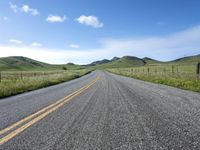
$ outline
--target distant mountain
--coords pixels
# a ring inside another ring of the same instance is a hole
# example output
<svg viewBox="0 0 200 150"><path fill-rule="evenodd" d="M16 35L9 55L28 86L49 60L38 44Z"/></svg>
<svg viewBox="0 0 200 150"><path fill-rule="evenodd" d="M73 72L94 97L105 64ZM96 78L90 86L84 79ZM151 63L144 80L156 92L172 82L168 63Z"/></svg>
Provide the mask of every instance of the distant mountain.
<svg viewBox="0 0 200 150"><path fill-rule="evenodd" d="M93 66L96 68L103 68L101 69L108 68L117 68L134 67L148 65L154 65L166 63L171 64L192 64L198 64L196 63L200 62L200 55L195 55L197 56L182 57L184 58L177 59L172 61L166 62L159 61L148 57L140 58L132 56L125 56L121 58L115 57L113 59L109 60L96 61L96 63L93 63Z"/></svg>
<svg viewBox="0 0 200 150"><path fill-rule="evenodd" d="M120 59L119 57L114 57L110 60L113 61Z"/></svg>
<svg viewBox="0 0 200 150"><path fill-rule="evenodd" d="M39 70L62 70L63 68L64 67L68 69L76 68L77 67L81 67L79 66L70 64L62 65L54 65L46 63L45 63L31 59L26 57L18 56L13 56L9 57L4 57L0 58L0 71L20 71Z"/></svg>
<svg viewBox="0 0 200 150"><path fill-rule="evenodd" d="M115 61L121 58L116 57L113 57L111 60L105 59L97 61L95 61L88 65L89 66L93 66L97 65L104 64Z"/></svg>
<svg viewBox="0 0 200 150"><path fill-rule="evenodd" d="M96 61L93 62L89 65L94 66L99 64L103 64L111 62L111 60L106 59L102 59L104 60Z"/></svg>
<svg viewBox="0 0 200 150"><path fill-rule="evenodd" d="M143 60L144 60L146 64L151 64L162 63L162 62L148 57L144 57Z"/></svg>
<svg viewBox="0 0 200 150"><path fill-rule="evenodd" d="M92 62L91 64L85 65L78 65L71 63L58 65L54 65L34 60L29 58L18 56L6 57L0 58L0 71L30 71L57 70L76 69L85 68L85 67L97 69L112 68L119 68L134 67L148 65L154 65L166 63L169 64L197 64L200 60L200 55L195 55L197 56L192 56L180 58L172 61L166 62L162 62L148 57L140 58L132 56L125 56L121 58L115 57L110 60L106 59L105 59L98 61Z"/></svg>
<svg viewBox="0 0 200 150"><path fill-rule="evenodd" d="M121 58L115 57L113 59L106 61L108 62L102 63L102 62L95 65L97 69L98 68L116 68L120 67L118 68L126 67L141 66L145 65L145 61L139 58L132 56L125 56Z"/></svg>
<svg viewBox="0 0 200 150"><path fill-rule="evenodd" d="M129 64L130 66L130 64L133 65L137 66L141 66L146 64L144 60L134 56L125 56L120 59L118 61Z"/></svg>

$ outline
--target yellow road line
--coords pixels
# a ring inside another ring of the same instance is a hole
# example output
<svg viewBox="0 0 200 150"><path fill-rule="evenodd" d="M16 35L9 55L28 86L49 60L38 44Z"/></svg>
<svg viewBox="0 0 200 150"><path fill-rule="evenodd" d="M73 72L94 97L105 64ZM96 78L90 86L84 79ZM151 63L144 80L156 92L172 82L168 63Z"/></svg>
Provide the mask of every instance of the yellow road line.
<svg viewBox="0 0 200 150"><path fill-rule="evenodd" d="M8 141L17 135L22 132L26 129L42 119L43 118L52 112L56 110L75 97L79 95L90 87L99 80L99 77L96 78L96 79L87 85L71 94L60 100L58 101L61 103L56 103L49 105L49 111L46 106L45 108L39 111L40 113L36 113L27 117L16 123L7 128L3 129L2 134L4 131L4 133L17 126L30 119L32 119L32 120L20 127L13 131L7 135L0 139L0 145L1 145ZM32 118L37 115L38 116L33 119ZM46 112L44 111L47 110ZM39 115L37 114L41 114ZM42 113L43 112L45 113Z"/></svg>
<svg viewBox="0 0 200 150"><path fill-rule="evenodd" d="M90 84L95 81L95 80L93 81L87 85L84 86L80 89L61 99L50 105L44 108L33 114L32 114L29 116L21 120L6 128L0 131L0 136L5 133L13 129L23 123L29 120L42 113L51 108L60 103L66 99L70 97L86 87Z"/></svg>

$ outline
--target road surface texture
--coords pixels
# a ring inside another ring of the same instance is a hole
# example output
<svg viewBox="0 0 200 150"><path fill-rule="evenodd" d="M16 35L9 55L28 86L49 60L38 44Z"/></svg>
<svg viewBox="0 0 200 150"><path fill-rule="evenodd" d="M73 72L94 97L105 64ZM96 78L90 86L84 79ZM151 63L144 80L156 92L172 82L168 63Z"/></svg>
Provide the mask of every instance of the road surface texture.
<svg viewBox="0 0 200 150"><path fill-rule="evenodd" d="M44 108L52 104L73 92L78 90L92 81L98 76L99 78L91 85L76 95L67 102L41 119L39 114L40 120L36 121L27 127L27 126L36 116L1 135L1 142L0 149L5 150L45 150L49 149L56 150L72 149L83 150L129 150L140 149L144 150L159 149L172 149L176 150L183 149L187 150L200 149L200 94L171 87L142 81L116 75L106 72L100 71L96 71L78 79L57 85L0 100L0 130L2 131L7 127ZM25 124L24 130L18 129ZM5 138L8 134L8 139L6 142Z"/></svg>

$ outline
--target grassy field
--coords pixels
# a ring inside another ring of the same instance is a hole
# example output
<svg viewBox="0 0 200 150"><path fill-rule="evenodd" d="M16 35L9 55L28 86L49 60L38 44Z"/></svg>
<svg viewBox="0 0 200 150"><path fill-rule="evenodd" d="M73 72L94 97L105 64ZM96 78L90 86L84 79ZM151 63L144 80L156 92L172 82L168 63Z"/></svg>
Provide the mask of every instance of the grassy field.
<svg viewBox="0 0 200 150"><path fill-rule="evenodd" d="M128 68L117 68L107 69L107 71L117 74L138 79L166 85L173 86L175 87L193 91L200 92L200 77L196 73L196 65L191 63L192 64L169 64L165 63L167 64L156 64L147 66Z"/></svg>
<svg viewBox="0 0 200 150"><path fill-rule="evenodd" d="M14 72L1 72L0 79L1 77L0 88L0 98L1 98L14 95L25 92L41 88L56 84L74 79L82 76L92 71L91 69L80 69L78 70L70 70L62 71L64 70L56 71L44 71L46 72L41 71L31 72L32 71Z"/></svg>
<svg viewBox="0 0 200 150"><path fill-rule="evenodd" d="M200 55L193 56L185 57L167 62L160 61L146 57L144 58L140 58L132 56L126 56L119 58L115 58L108 60L97 61L91 64L83 66L70 63L58 65L54 65L42 62L28 58L19 56L16 56L0 58L0 98L17 94L36 89L59 83L73 79L83 75L93 70L98 69L105 69L111 72L122 75L139 79L157 83L164 84L184 89L200 92L200 80L196 74L196 65L200 60Z"/></svg>

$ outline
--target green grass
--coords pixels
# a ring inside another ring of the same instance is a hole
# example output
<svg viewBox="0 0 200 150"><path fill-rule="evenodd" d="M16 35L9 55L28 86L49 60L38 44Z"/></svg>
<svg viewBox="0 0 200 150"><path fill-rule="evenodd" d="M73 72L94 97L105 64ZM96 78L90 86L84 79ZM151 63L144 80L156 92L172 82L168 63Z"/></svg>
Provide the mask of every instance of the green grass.
<svg viewBox="0 0 200 150"><path fill-rule="evenodd" d="M116 59L107 63L99 64L94 66L90 65L86 66L75 65L71 63L60 65L54 65L41 62L29 58L17 56L0 58L0 72L4 71L3 72L3 80L0 84L0 97L4 97L13 95L52 85L56 84L76 78L85 74L92 70L97 69L106 69L111 72L118 74L143 80L172 86L184 89L200 92L200 80L195 77L196 65L200 60L200 55L195 55L197 56L186 57L178 59L173 61L165 62L161 62L147 57L143 59L131 56L125 56L119 59Z"/></svg>
<svg viewBox="0 0 200 150"><path fill-rule="evenodd" d="M4 72L3 74L3 78L0 84L0 98L1 98L18 94L33 90L45 87L74 79L82 76L92 71L91 69L83 69L79 70L73 70L58 72L23 72L22 77L21 76L21 72Z"/></svg>
<svg viewBox="0 0 200 150"><path fill-rule="evenodd" d="M174 65L173 63L173 67L171 64L158 64L160 65L148 66L139 67L129 68L117 68L107 69L107 71L120 75L121 75L138 79L155 83L163 84L179 88L193 91L198 92L200 92L200 77L198 78L196 74L196 65L191 64L187 65L186 64L180 65Z"/></svg>

